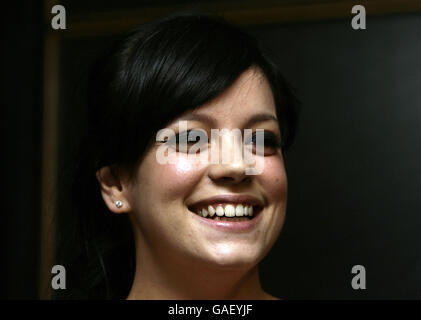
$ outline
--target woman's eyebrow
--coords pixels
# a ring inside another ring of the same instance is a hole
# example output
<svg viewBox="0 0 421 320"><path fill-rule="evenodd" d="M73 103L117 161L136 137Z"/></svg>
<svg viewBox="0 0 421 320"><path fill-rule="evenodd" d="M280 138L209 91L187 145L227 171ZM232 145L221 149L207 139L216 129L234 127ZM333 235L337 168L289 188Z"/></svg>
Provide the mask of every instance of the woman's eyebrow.
<svg viewBox="0 0 421 320"><path fill-rule="evenodd" d="M179 119L179 121L185 121L192 120L202 122L210 126L211 127L215 127L216 122L214 118L209 116L205 114L195 113L191 113Z"/></svg>
<svg viewBox="0 0 421 320"><path fill-rule="evenodd" d="M268 121L275 121L278 125L278 119L274 115L267 113L258 113L260 114L256 114L250 117L244 126L246 128L256 124L257 123Z"/></svg>
<svg viewBox="0 0 421 320"><path fill-rule="evenodd" d="M181 121L186 120L184 121L192 120L202 122L210 126L211 127L215 127L217 120L212 117L208 115L199 113L191 113L187 115L178 120ZM274 121L278 124L278 119L274 115L267 113L259 113L253 115L248 119L243 127L246 128L261 122L268 121Z"/></svg>

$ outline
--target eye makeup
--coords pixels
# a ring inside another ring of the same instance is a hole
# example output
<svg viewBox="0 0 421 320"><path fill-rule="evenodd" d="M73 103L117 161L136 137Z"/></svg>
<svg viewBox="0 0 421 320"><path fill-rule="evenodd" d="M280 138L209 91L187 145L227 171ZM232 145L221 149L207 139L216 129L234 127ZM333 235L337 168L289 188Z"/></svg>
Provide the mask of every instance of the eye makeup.
<svg viewBox="0 0 421 320"><path fill-rule="evenodd" d="M202 129L191 129L176 134L172 136L165 140L158 142L164 143L176 150L178 152L188 152L193 145L198 146L205 144L209 144L209 138L207 133ZM264 147L265 155L269 155L273 153L282 146L280 139L277 135L267 130L263 130L263 135ZM251 146L255 149L258 143L257 132L255 132L244 139L244 144L247 146ZM186 148L183 151L183 143Z"/></svg>
<svg viewBox="0 0 421 320"><path fill-rule="evenodd" d="M270 131L264 130L263 133L264 151L264 155L267 156L276 153L277 149L281 148L282 145L279 137ZM253 134L246 138L245 139L245 145L253 147L253 151L255 151L258 146L257 135L255 131Z"/></svg>
<svg viewBox="0 0 421 320"><path fill-rule="evenodd" d="M209 142L208 136L206 132L202 129L192 129L190 130L184 131L176 134L170 137L167 140L159 142L165 143L179 152L185 152L189 151L190 147L194 145L199 146L203 144L208 144ZM182 147L183 143L187 147L184 151Z"/></svg>

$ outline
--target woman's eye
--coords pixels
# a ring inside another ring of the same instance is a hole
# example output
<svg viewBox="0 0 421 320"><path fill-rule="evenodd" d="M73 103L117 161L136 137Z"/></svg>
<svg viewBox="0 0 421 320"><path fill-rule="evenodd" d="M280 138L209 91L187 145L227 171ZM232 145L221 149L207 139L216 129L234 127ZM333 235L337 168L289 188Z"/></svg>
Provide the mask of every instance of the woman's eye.
<svg viewBox="0 0 421 320"><path fill-rule="evenodd" d="M178 133L170 137L165 141L160 141L165 143L178 152L186 153L191 151L195 153L200 152L201 149L209 144L209 139L206 131L199 129L195 129L193 130L189 130ZM247 137L245 137L244 143L246 147L251 147L254 154L262 150L265 156L276 153L281 146L280 139L274 134L268 131L261 130L263 131L258 131ZM262 140L264 148L260 150L258 145Z"/></svg>
<svg viewBox="0 0 421 320"><path fill-rule="evenodd" d="M173 147L175 149L180 152L188 152L193 145L200 146L204 144L208 144L208 138L207 133L203 130L189 130L177 134L169 138L166 143Z"/></svg>
<svg viewBox="0 0 421 320"><path fill-rule="evenodd" d="M259 148L258 144L260 141L258 135L261 134L263 139L262 140L264 148L264 155L270 155L276 152L278 150L277 149L281 148L281 143L278 137L274 134L268 131L260 131L256 133L254 133L244 141L246 145L250 145L253 147L253 151L255 152L259 150Z"/></svg>

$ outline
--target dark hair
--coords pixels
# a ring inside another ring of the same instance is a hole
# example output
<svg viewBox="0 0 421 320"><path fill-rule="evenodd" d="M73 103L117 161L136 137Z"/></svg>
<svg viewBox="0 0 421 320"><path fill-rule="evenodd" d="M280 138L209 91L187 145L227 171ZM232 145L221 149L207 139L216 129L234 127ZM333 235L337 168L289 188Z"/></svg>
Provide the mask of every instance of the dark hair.
<svg viewBox="0 0 421 320"><path fill-rule="evenodd" d="M210 14L193 12L195 13L179 13L145 24L131 32L117 43L94 64L87 84L86 131L71 176L69 205L58 217L58 244L56 263L65 265L67 273L67 290L60 290L56 298L75 298L82 299L93 298L124 299L128 295L134 275L135 265L135 252L133 234L128 216L111 214L103 201L95 174L99 168L109 165L116 169L125 168L132 172L158 130L187 110L196 108L222 93L249 67L258 66L268 79L273 93L281 131L283 152L292 144L297 124L297 100L282 76L277 66L259 46L255 39L237 27L228 23L222 18ZM60 216L66 214L68 218L63 220Z"/></svg>

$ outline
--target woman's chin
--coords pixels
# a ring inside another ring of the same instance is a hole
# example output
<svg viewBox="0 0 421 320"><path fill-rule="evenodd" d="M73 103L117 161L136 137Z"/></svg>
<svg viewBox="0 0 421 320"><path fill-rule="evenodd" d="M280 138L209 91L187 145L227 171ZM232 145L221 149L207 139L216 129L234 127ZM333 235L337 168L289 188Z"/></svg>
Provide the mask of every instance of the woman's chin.
<svg viewBox="0 0 421 320"><path fill-rule="evenodd" d="M243 270L250 269L257 265L260 260L260 256L256 255L250 254L250 252L245 251L243 252L226 252L214 253L211 255L206 257L204 260L208 266L216 267L216 269L233 270Z"/></svg>

